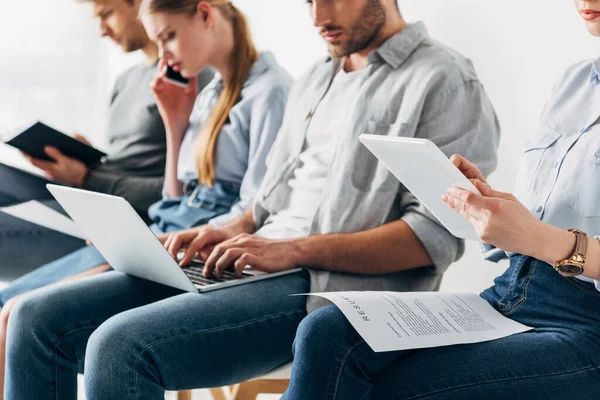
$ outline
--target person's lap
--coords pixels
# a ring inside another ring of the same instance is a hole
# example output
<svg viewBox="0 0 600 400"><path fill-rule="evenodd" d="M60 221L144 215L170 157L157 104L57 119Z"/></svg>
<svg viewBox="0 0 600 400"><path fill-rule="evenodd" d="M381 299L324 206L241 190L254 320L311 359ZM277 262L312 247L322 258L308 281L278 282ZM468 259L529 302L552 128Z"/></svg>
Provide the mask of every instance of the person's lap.
<svg viewBox="0 0 600 400"><path fill-rule="evenodd" d="M73 252L52 262L46 264L20 277L13 281L6 287L0 290L0 307L4 306L8 300L12 298L30 291L52 284L79 274L92 268L107 263L103 257L94 246L84 246Z"/></svg>
<svg viewBox="0 0 600 400"><path fill-rule="evenodd" d="M569 398L575 393L597 398L600 394L600 342L596 339L600 326L600 293L590 284L559 276L545 263L517 256L503 276L497 279L495 285L481 294L491 305L510 318L535 328L533 331L483 343L406 351L374 353L336 307L328 307L312 313L300 325L294 348L296 355L291 385L284 399L422 399L487 398L492 399Z"/></svg>
<svg viewBox="0 0 600 400"><path fill-rule="evenodd" d="M57 259L83 246L82 240L51 230L4 213L0 213L0 281L10 281L31 271L40 266ZM0 163L0 207L7 207L34 200L64 214L65 213L46 188L47 180L24 172Z"/></svg>
<svg viewBox="0 0 600 400"><path fill-rule="evenodd" d="M0 163L0 207L4 207L13 205L32 200L46 200L54 198L45 187L48 181L40 177L34 176L19 170Z"/></svg>
<svg viewBox="0 0 600 400"><path fill-rule="evenodd" d="M7 393L35 396L42 390L47 393L48 388L58 388L60 398L73 398L77 360L83 358L87 348L85 368L88 398L123 398L134 388L139 397L147 399L160 398L162 387L174 390L230 384L259 375L291 360L291 346L298 323L305 315L305 298L287 295L308 291L310 281L304 272L201 294L188 293L114 272L57 287L38 290L26 296L14 307L9 324L7 354ZM40 374L40 378L34 387L25 383L31 375ZM29 362L33 356L37 363Z"/></svg>
<svg viewBox="0 0 600 400"><path fill-rule="evenodd" d="M0 290L0 308L9 300L14 297L39 288L67 279L101 265L108 263L103 255L93 246L84 246L81 242L79 247L75 250L51 261L44 264L40 267L34 269L24 275L13 281L6 287ZM153 225L149 227L156 235L164 233L157 226Z"/></svg>
<svg viewBox="0 0 600 400"><path fill-rule="evenodd" d="M0 212L0 280L9 281L26 274L40 266L53 261L85 246L85 241L23 220ZM41 203L55 210L63 211L55 200L40 200Z"/></svg>
<svg viewBox="0 0 600 400"><path fill-rule="evenodd" d="M571 398L576 395L581 398L598 398L600 394L600 344L589 342L589 337L573 332L550 329L546 331L533 331L489 342L414 351L403 354L389 367L385 369L373 379L373 399L512 399L516 400L538 398L556 399Z"/></svg>

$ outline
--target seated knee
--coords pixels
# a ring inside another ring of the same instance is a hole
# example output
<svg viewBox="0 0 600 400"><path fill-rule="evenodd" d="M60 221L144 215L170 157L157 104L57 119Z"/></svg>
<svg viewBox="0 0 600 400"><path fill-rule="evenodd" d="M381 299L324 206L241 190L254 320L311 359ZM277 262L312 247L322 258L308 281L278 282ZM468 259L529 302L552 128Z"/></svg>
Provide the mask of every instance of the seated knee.
<svg viewBox="0 0 600 400"><path fill-rule="evenodd" d="M13 298L9 300L8 300L0 310L0 328L5 331L7 327L9 318L10 315L13 307L14 307L16 300L17 299Z"/></svg>
<svg viewBox="0 0 600 400"><path fill-rule="evenodd" d="M326 351L329 344L336 342L340 339L349 324L345 317L337 307L333 306L329 306L317 310L309 314L299 325L294 346L295 351L301 351L301 349L313 349L310 351Z"/></svg>

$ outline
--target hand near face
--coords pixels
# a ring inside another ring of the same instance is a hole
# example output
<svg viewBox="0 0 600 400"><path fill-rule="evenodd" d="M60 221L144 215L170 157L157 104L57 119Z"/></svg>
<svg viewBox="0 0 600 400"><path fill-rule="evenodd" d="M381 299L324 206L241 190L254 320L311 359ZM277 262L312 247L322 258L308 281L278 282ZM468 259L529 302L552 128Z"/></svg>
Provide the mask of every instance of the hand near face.
<svg viewBox="0 0 600 400"><path fill-rule="evenodd" d="M174 132L179 132L184 131L188 124L197 96L197 81L196 77L189 79L189 84L185 88L172 84L165 79L166 75L165 69L166 65L165 61L161 60L158 67L158 71L154 79L151 84L152 91L156 100L157 106L165 125L176 128L169 131Z"/></svg>

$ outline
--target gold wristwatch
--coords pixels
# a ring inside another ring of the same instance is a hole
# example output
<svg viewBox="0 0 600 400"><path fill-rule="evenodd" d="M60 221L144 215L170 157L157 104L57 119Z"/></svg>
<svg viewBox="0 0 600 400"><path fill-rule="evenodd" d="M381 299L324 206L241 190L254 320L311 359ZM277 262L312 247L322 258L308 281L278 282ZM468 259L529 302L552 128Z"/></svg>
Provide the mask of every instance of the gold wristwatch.
<svg viewBox="0 0 600 400"><path fill-rule="evenodd" d="M583 274L585 264L588 245L588 237L586 233L575 229L570 229L568 230L576 235L576 245L573 254L567 259L559 261L554 264L554 269L561 275L567 277L574 277Z"/></svg>

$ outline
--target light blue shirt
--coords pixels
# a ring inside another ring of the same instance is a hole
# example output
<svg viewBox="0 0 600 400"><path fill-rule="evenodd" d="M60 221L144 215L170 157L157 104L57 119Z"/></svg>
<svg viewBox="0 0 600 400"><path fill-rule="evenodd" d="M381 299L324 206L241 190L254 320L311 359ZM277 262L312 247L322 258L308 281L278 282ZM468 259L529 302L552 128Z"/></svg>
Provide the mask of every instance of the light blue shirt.
<svg viewBox="0 0 600 400"><path fill-rule="evenodd" d="M219 181L225 181L240 184L240 200L234 205L229 213L218 217L209 222L214 225L221 226L231 221L243 213L251 204L257 193L266 172L266 158L276 137L282 122L288 96L293 80L285 70L278 65L274 57L270 52L260 54L249 74L241 93L239 102L231 109L228 120L219 134L216 147L215 178ZM198 179L195 159L196 139L201 127L208 119L223 89L222 77L218 74L198 96L190 118L190 124L183 140L178 163L178 179L185 184Z"/></svg>
<svg viewBox="0 0 600 400"><path fill-rule="evenodd" d="M515 190L516 197L541 221L563 229L576 228L597 237L600 233L600 60L580 62L569 68L556 85L543 113L538 130L528 141L523 152ZM498 261L511 255L485 244L486 258L492 261ZM600 281L595 281L596 288L600 291ZM581 276L582 280L593 281Z"/></svg>

